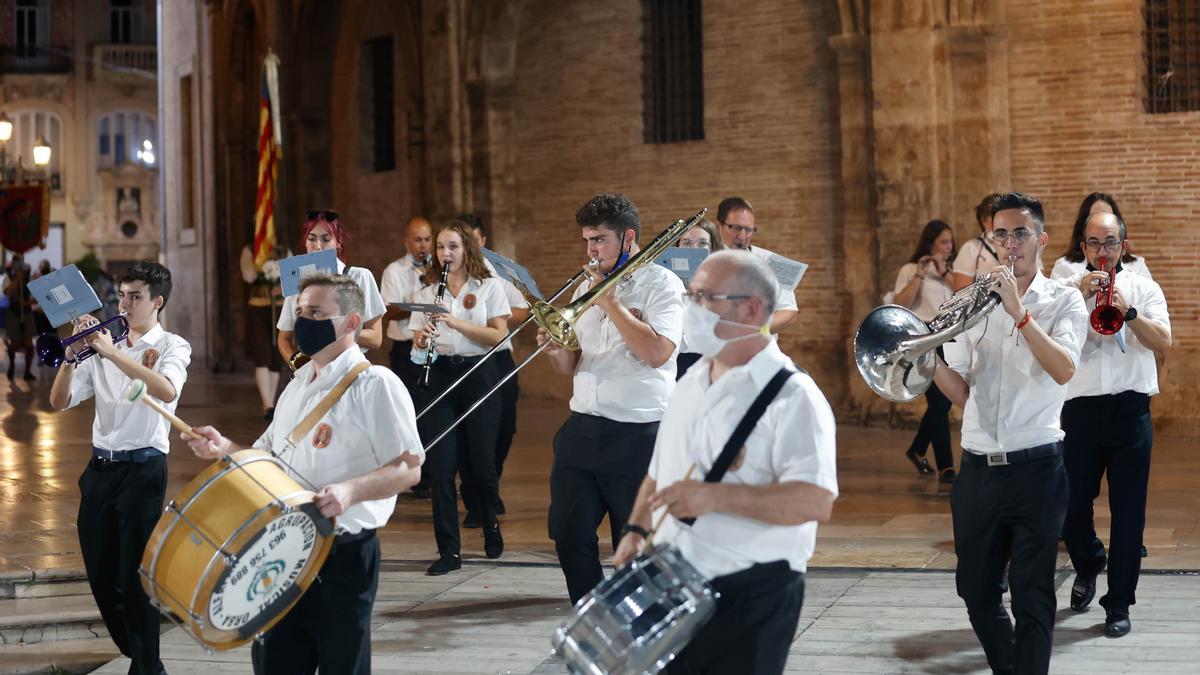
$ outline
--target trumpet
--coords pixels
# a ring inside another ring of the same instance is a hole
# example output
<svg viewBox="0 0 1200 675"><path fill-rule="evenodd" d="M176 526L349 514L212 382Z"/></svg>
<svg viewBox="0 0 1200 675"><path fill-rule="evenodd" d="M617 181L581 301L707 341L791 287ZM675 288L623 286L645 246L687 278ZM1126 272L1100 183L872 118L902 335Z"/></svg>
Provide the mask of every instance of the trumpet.
<svg viewBox="0 0 1200 675"><path fill-rule="evenodd" d="M61 340L55 332L44 333L37 336L35 344L40 364L50 367L56 368L65 363L76 365L97 353L89 345L77 351L73 357L69 355L68 349L78 342L97 332L107 330L110 325L116 325L111 332L114 342L125 339L128 334L129 327L127 318L122 313Z"/></svg>
<svg viewBox="0 0 1200 675"><path fill-rule="evenodd" d="M930 386L937 363L936 348L976 325L990 314L1001 301L1000 295L991 290L996 280L992 273L985 273L970 285L960 290L939 307L938 314L927 324L907 308L897 305L886 305L876 308L865 317L855 335L854 348L856 364L861 375L872 390L889 401L906 402L921 396ZM1009 262L1012 267L1015 259L1010 256Z"/></svg>
<svg viewBox="0 0 1200 675"><path fill-rule="evenodd" d="M430 388L431 368L436 352L436 336L429 338L427 342L426 358L422 366L422 371L417 386L422 389L426 389ZM447 286L449 270L449 263L443 260L443 266L441 273L440 280L436 295L436 303L440 304L443 300L447 291ZM429 319L433 320L433 314Z"/></svg>
<svg viewBox="0 0 1200 675"><path fill-rule="evenodd" d="M1112 303L1112 297L1115 284L1116 269L1110 272L1107 269L1107 258L1102 255L1099 259L1099 268L1108 274L1108 280L1097 293L1096 304L1089 318L1090 325L1096 332L1102 335L1114 335L1122 329L1124 321L1124 315Z"/></svg>

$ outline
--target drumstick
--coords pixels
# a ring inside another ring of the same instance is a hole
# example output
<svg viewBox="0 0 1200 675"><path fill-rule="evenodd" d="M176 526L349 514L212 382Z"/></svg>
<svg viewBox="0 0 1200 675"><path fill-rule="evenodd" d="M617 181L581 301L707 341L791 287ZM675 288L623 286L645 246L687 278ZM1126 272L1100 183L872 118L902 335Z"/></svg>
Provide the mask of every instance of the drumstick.
<svg viewBox="0 0 1200 675"><path fill-rule="evenodd" d="M644 540L642 546L639 550L643 551L650 546L657 531L662 524L669 513L669 507L665 507L663 512L657 519L652 528L649 534ZM690 479L696 467L694 462L689 468L685 475L681 480L686 481Z"/></svg>
<svg viewBox="0 0 1200 675"><path fill-rule="evenodd" d="M125 397L131 402L141 401L156 411L170 422L175 428L183 433L186 438L200 438L192 431L192 427L176 416L155 400L146 396L147 386L142 379L133 379L125 390Z"/></svg>

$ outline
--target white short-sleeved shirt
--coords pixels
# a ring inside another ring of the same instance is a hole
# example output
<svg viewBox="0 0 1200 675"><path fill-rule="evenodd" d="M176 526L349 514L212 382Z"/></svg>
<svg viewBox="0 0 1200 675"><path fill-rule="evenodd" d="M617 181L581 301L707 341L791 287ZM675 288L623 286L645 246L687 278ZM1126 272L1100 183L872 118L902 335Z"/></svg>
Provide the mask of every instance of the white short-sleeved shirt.
<svg viewBox="0 0 1200 675"><path fill-rule="evenodd" d="M702 358L677 384L659 429L648 473L660 490L683 479L692 463L697 464L692 479L702 480L756 397L782 367L795 368L773 340L747 364L731 369L715 382L710 382L710 358ZM794 481L810 483L837 495L835 448L836 423L831 408L812 378L802 372L791 376L746 440L740 465L737 459L720 482L729 484L764 485ZM709 578L727 575L759 563L786 560L794 571L803 572L815 549L817 522L793 526L774 525L741 516L722 513L702 514L691 527L670 516L663 521L656 538L679 546L682 554Z"/></svg>
<svg viewBox="0 0 1200 675"><path fill-rule="evenodd" d="M999 262L994 246L990 242L986 244L982 237L976 237L964 243L958 251L952 267L954 272L970 277L974 279L980 275L991 271Z"/></svg>
<svg viewBox="0 0 1200 675"><path fill-rule="evenodd" d="M1063 282L1072 277L1082 277L1087 270L1087 259L1076 262L1067 260L1064 256L1055 260L1050 277L1056 281ZM1131 263L1122 263L1122 270L1135 275L1139 275L1152 280L1152 276L1144 258L1136 256Z"/></svg>
<svg viewBox="0 0 1200 675"><path fill-rule="evenodd" d="M450 313L454 318L485 326L489 320L499 317L508 317L511 313L510 305L498 278L492 277L481 280L470 277L460 290L457 297L453 296L449 288L446 289L446 297L450 305ZM436 341L436 352L443 355L479 356L488 352L490 347L476 343L458 331L441 324ZM420 303L433 304L436 298L437 284L422 287L417 293L413 301ZM413 333L419 332L427 321L426 313L412 312L409 322L409 330Z"/></svg>
<svg viewBox="0 0 1200 675"><path fill-rule="evenodd" d="M519 309L528 309L528 304L524 297L516 286L498 275L492 262L488 259L484 257L484 262L486 267L493 277L500 283L508 302L510 308ZM511 340L506 340L500 347L501 350L512 350Z"/></svg>
<svg viewBox="0 0 1200 675"><path fill-rule="evenodd" d="M385 306L374 277L366 268L347 266L339 259L337 263L338 274L347 276L355 281L363 292L364 298L364 309L363 322L369 321L384 314ZM277 324L277 329L281 331L294 331L297 305L299 294L285 297ZM368 351L364 348L360 348L364 352Z"/></svg>
<svg viewBox="0 0 1200 675"><path fill-rule="evenodd" d="M77 366L71 382L69 408L95 396L96 404L92 441L95 447L113 452L151 447L169 453L170 425L158 412L141 402L130 402L124 394L132 379L110 361L96 354ZM175 410L183 390L191 357L191 347L187 341L157 325L142 336L131 347L126 339L115 342L117 348L133 359L167 378L175 389L176 398L169 402L159 401L169 412Z"/></svg>
<svg viewBox="0 0 1200 675"><path fill-rule="evenodd" d="M414 295L423 285L420 279L424 268L417 265L411 255L406 255L388 264L381 275L380 296L385 305L393 303L411 302ZM387 321L386 335L390 340L402 342L412 340L411 334L407 328L407 319Z"/></svg>
<svg viewBox="0 0 1200 675"><path fill-rule="evenodd" d="M937 275L935 271L929 271L920 283L914 302L910 308L922 321L929 322L936 316L941 305L950 299L953 294L953 290L945 278ZM894 302L894 298L909 284L916 274L918 269L917 264L911 262L902 266L898 273L894 290L884 296L884 302L889 303Z"/></svg>
<svg viewBox="0 0 1200 675"><path fill-rule="evenodd" d="M1059 384L1040 366L1012 318L998 305L987 318L944 345L945 362L967 381L969 391L962 424L962 445L965 450L979 454L1014 451L1058 441L1064 437L1059 418L1068 387ZM1023 302L1032 318L1053 341L1064 347L1077 367L1088 328L1088 315L1081 294L1047 278L1038 272L1023 297Z"/></svg>
<svg viewBox="0 0 1200 675"><path fill-rule="evenodd" d="M629 423L646 423L660 420L675 382L677 348L670 358L658 368L653 368L632 354L619 331L601 308L593 305L578 318L575 329L581 353L573 378L573 395L569 403L571 411ZM684 286L677 276L659 265L651 264L640 268L611 291L616 300L678 347L682 332ZM576 299L588 290L590 283L586 281L575 288L572 300Z"/></svg>
<svg viewBox="0 0 1200 675"><path fill-rule="evenodd" d="M1078 397L1116 394L1126 391L1136 391L1152 396L1159 393L1157 371L1154 352L1143 344L1132 330L1126 326L1120 332L1126 344L1122 353L1116 335L1102 335L1091 329L1089 324L1079 366L1067 386L1067 400ZM1123 267L1116 276L1116 287L1129 304L1139 313L1135 322L1148 319L1164 324L1170 332L1169 312L1164 294L1157 283L1143 276L1125 272ZM1064 280L1063 285L1078 292L1078 284L1087 273L1086 269ZM1089 316L1094 308L1097 295L1093 296L1084 302Z"/></svg>
<svg viewBox="0 0 1200 675"><path fill-rule="evenodd" d="M406 388L389 368L374 365L359 375L342 397L297 446L290 447L286 438L303 419L350 370L366 359L358 349L348 349L317 373L312 361L302 366L280 396L272 423L254 444L256 448L275 452L300 476L319 488L367 474L391 462L406 452L424 462L425 454L417 431L414 407ZM394 496L356 503L335 519L339 533L353 533L385 526L397 500Z"/></svg>
<svg viewBox="0 0 1200 675"><path fill-rule="evenodd" d="M783 287L781 284L778 296L775 311L786 310L790 310L794 311L798 310L798 305L794 289ZM767 249L757 246L751 246L748 251L764 261L768 261L773 252Z"/></svg>

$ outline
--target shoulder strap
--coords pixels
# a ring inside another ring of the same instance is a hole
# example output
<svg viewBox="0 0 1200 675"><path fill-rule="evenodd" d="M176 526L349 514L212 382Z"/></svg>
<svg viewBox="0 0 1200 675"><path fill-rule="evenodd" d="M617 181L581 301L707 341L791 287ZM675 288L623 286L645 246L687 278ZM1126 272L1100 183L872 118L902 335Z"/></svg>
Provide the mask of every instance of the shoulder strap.
<svg viewBox="0 0 1200 675"><path fill-rule="evenodd" d="M987 250L996 261L1000 260L996 251L987 241L983 236L978 237L978 238L982 245L983 249ZM978 269L977 271L976 271L978 276Z"/></svg>
<svg viewBox="0 0 1200 675"><path fill-rule="evenodd" d="M287 442L294 447L309 433L316 424L340 399L360 374L369 368L371 364L366 360L355 365L348 374L330 390L322 400L315 406L287 436Z"/></svg>
<svg viewBox="0 0 1200 675"><path fill-rule="evenodd" d="M755 399L727 442L722 451L704 478L705 482L720 482L737 456L760 419L790 377L798 371L785 366L776 373ZM689 525L694 524L695 518L686 518L680 520Z"/></svg>

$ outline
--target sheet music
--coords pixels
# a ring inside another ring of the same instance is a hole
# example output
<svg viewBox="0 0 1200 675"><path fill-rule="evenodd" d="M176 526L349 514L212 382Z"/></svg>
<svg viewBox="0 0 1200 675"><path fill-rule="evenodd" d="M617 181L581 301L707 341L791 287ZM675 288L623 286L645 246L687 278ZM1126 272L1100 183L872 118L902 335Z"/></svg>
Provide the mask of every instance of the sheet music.
<svg viewBox="0 0 1200 675"><path fill-rule="evenodd" d="M780 286L793 291L801 280L808 268L808 264L790 259L772 252L766 260L774 273Z"/></svg>

